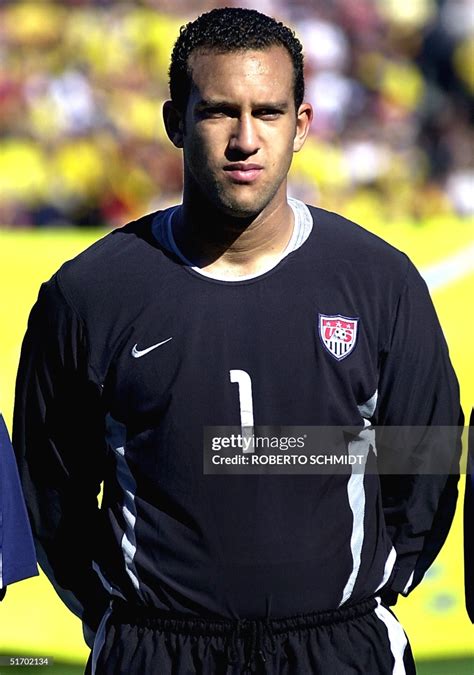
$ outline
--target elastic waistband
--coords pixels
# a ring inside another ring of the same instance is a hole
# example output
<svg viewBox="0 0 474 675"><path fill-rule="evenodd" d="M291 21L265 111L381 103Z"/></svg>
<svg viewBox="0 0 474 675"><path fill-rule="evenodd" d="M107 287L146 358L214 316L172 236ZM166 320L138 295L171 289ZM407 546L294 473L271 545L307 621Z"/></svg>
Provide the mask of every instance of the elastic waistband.
<svg viewBox="0 0 474 675"><path fill-rule="evenodd" d="M302 614L282 618L240 619L223 619L211 617L205 617L174 613L145 606L140 606L114 599L112 603L112 612L109 622L116 624L122 624L135 625L156 630L191 635L211 636L226 635L232 633L238 628L240 636L244 637L253 633L256 626L264 624L275 635L291 631L332 625L361 617L373 611L377 605L375 598L371 598L362 602L334 610Z"/></svg>

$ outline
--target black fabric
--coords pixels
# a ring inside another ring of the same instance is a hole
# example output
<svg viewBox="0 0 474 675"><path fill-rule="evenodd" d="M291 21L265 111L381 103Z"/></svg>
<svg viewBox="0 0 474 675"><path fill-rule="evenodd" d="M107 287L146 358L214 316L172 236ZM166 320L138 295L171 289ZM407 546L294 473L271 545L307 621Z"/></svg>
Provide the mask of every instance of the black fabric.
<svg viewBox="0 0 474 675"><path fill-rule="evenodd" d="M251 382L255 425L351 426L362 429L367 421L381 425L456 425L459 414L458 386L426 285L406 256L344 218L320 209L310 209L315 226L305 243L266 273L252 279L227 283L204 277L176 260L152 238L152 215L111 234L62 267L42 289L30 319L22 351L15 407L14 443L41 564L65 602L94 632L114 590L128 602L195 616L218 616L224 619L262 619L337 608L341 602L357 603L371 597L384 582L387 560L393 545L398 556L390 590L403 593L413 572L415 586L444 542L456 500L456 477L402 478L390 482L366 475L359 500L365 507L356 522L348 497L349 475L203 475L203 427L227 425L240 428L239 390L229 373L244 370ZM323 342L319 318L341 316L359 324L353 349L339 360ZM360 409L379 389L377 408L365 419ZM362 545L358 566L350 546L355 526ZM456 463L460 448L455 441L448 451ZM103 480L102 508L96 501Z"/></svg>
<svg viewBox="0 0 474 675"><path fill-rule="evenodd" d="M395 664L385 623L373 612L378 603L372 599L362 603L331 612L323 612L271 620L247 620L229 621L188 618L166 618L159 612L146 611L120 602L114 604L114 610L107 622L106 640L98 654L95 675L219 675L236 675L242 673L256 673L263 675L392 675ZM411 675L416 672L408 641L404 649L398 649L398 672ZM85 672L92 673L92 655Z"/></svg>

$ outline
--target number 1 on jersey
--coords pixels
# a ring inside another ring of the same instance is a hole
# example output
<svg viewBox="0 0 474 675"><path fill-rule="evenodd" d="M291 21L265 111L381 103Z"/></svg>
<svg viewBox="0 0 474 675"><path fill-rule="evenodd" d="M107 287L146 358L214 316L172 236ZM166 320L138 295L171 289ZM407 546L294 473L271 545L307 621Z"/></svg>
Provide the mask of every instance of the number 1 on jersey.
<svg viewBox="0 0 474 675"><path fill-rule="evenodd" d="M230 373L230 381L237 384L239 389L239 395L240 415L242 435L243 439L251 438L253 435L254 420L253 409L252 386L250 375L246 371L238 369L233 369L229 371ZM254 449L251 443L244 445L243 453L253 453Z"/></svg>

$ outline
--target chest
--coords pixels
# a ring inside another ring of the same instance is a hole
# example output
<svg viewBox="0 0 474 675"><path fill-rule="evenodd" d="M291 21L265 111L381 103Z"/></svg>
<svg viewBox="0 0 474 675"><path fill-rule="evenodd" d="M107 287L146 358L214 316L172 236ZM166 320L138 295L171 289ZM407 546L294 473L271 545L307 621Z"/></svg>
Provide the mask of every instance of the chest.
<svg viewBox="0 0 474 675"><path fill-rule="evenodd" d="M106 402L115 418L139 425L148 418L172 418L176 425L193 423L215 425L240 423L245 410L251 410L255 424L336 424L357 423L359 419L357 405L371 397L377 386L382 317L379 309L366 294L344 279L319 277L309 284L307 275L297 279L269 279L267 283L228 285L198 281L178 286L168 293L158 288L128 326L124 318L115 329L117 336L105 383Z"/></svg>

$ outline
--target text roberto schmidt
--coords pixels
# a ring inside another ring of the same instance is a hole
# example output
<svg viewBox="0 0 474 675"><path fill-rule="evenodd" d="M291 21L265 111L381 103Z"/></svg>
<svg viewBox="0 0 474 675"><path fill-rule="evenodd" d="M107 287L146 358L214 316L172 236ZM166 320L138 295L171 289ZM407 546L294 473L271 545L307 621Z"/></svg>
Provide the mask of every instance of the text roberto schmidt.
<svg viewBox="0 0 474 675"><path fill-rule="evenodd" d="M363 464L365 460L364 454L356 455L313 454L308 456L295 454L285 455L266 454L260 455L253 454L250 456L241 454L230 457L217 455L213 455L211 460L214 465L285 465L289 466L303 465L350 465Z"/></svg>

